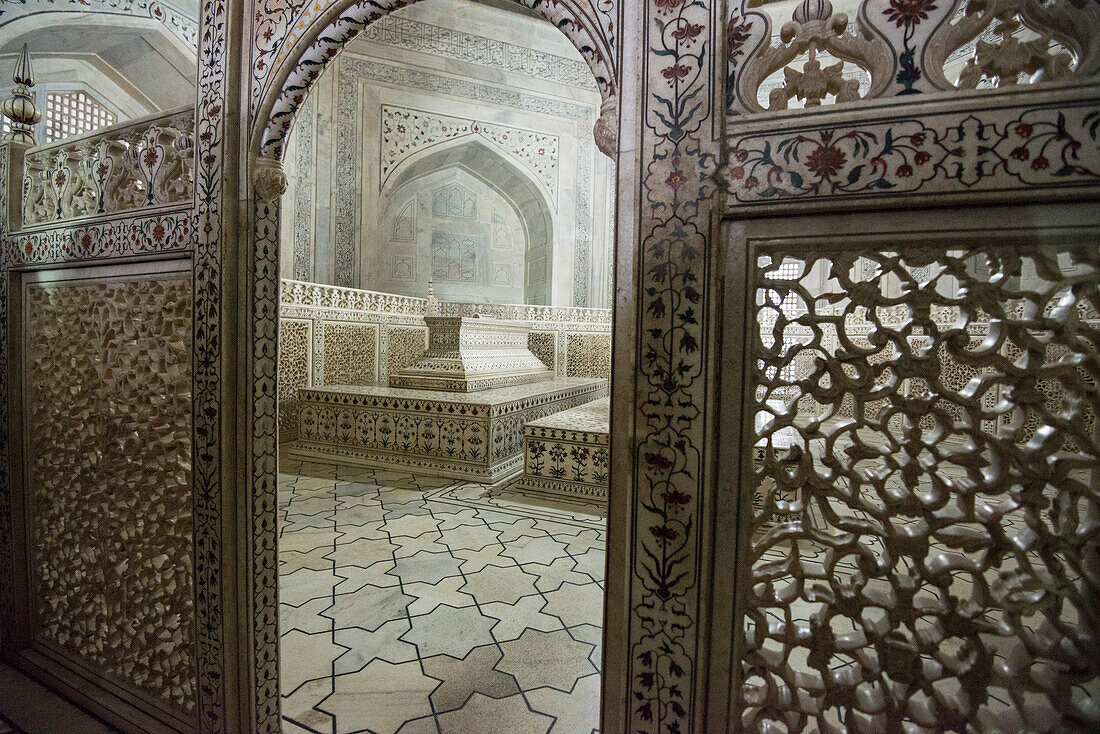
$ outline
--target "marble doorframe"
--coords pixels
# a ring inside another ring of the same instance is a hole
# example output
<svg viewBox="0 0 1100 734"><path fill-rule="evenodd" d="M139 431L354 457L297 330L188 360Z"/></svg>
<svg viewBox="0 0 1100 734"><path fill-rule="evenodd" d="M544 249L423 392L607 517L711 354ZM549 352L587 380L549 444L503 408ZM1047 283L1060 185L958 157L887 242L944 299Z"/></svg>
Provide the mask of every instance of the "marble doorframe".
<svg viewBox="0 0 1100 734"><path fill-rule="evenodd" d="M651 733L703 731L707 709L729 692L709 674L709 654L715 457L705 449L715 427L716 321L721 311L714 266L723 201L715 177L720 162L724 121L725 0L601 0L585 4L590 15L578 23L558 22L559 29L591 38L594 26L613 38L615 77L600 84L607 93L595 136L602 149L618 149L617 253L613 348L619 356L612 388L612 478L607 577L601 731ZM196 581L198 589L201 732L279 731L276 517L276 356L278 313L278 199L287 183L274 151L283 138L263 144L264 125L278 113L285 134L287 106L274 111L259 104L275 75L287 81L280 93L302 96L283 66L294 66L309 47L296 33L324 34L318 18L337 19L341 8L355 7L358 18L318 43L332 57L350 28L408 3L403 0L336 0L312 10L260 0L255 14L226 0L203 0L196 119L195 410ZM580 3L515 0L557 19ZM652 291L671 304L670 310L654 309ZM585 59L604 52L589 46ZM676 284L664 277L675 270Z"/></svg>

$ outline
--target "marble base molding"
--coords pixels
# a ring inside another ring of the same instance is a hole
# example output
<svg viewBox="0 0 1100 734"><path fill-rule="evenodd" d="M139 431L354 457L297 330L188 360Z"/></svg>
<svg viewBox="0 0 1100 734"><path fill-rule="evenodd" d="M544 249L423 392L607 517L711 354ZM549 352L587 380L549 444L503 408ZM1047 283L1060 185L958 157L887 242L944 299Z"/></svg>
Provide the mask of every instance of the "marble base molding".
<svg viewBox="0 0 1100 734"><path fill-rule="evenodd" d="M318 458L345 464L417 470L421 473L492 484L513 478L523 470L524 424L581 405L609 394L606 379L562 378L534 384L505 387L464 394L376 386L315 388L300 390L299 439L284 450L288 456Z"/></svg>
<svg viewBox="0 0 1100 734"><path fill-rule="evenodd" d="M561 501L583 500L587 504L595 503L606 506L608 494L609 458L609 426L610 398L603 398L572 409L529 422L524 428L525 444L524 473L511 490L527 495Z"/></svg>

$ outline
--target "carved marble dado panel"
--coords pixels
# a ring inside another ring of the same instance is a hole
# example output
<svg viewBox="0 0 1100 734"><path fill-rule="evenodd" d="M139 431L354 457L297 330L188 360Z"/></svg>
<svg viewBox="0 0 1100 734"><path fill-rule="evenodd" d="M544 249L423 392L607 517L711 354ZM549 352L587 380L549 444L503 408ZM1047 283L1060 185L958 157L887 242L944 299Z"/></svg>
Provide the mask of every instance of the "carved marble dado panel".
<svg viewBox="0 0 1100 734"><path fill-rule="evenodd" d="M191 361L192 307L190 270L177 269L144 274L108 275L101 269L30 278L24 289L27 441L26 471L29 505L32 637L39 642L186 721L193 721L197 706L191 474Z"/></svg>
<svg viewBox="0 0 1100 734"><path fill-rule="evenodd" d="M278 392L280 441L294 439L297 431L297 398L299 390L312 384L312 321L284 318L279 319Z"/></svg>
<svg viewBox="0 0 1100 734"><path fill-rule="evenodd" d="M443 142L468 137L477 137L490 141L514 160L532 173L552 195L552 201L557 203L559 136L490 123L390 105L382 105L381 118L381 167L379 190L383 189L391 174L406 160L420 151Z"/></svg>
<svg viewBox="0 0 1100 734"><path fill-rule="evenodd" d="M318 384L329 385L362 385L373 384L378 382L379 324L351 324L326 321L322 325L323 334L322 381Z"/></svg>
<svg viewBox="0 0 1100 734"><path fill-rule="evenodd" d="M392 468L417 469L436 475L490 484L510 478L523 469L523 425L529 421L583 404L607 394L607 381L584 379L557 379L539 383L498 388L477 393L457 394L376 386L314 389L302 391L298 440L292 450L295 456L336 457L339 461Z"/></svg>
<svg viewBox="0 0 1100 734"><path fill-rule="evenodd" d="M527 423L524 429L525 441L524 473L515 486L516 490L557 500L578 500L599 504L606 503L608 489L610 400L605 398Z"/></svg>
<svg viewBox="0 0 1100 734"><path fill-rule="evenodd" d="M751 347L751 408L760 414L751 442L767 449L793 444L795 456L766 451L750 476L765 500L752 513L741 637L740 683L733 690L741 727L747 731L841 727L878 732L907 725L923 731L957 728L1020 730L1093 729L1100 721L1090 705L1100 674L1095 657L1084 653L1099 644L1084 601L1098 593L1087 566L1098 545L1084 524L1100 510L1100 447L1093 421L1100 403L1096 354L1100 339L1100 259L1094 239L1076 234L1034 246L1033 233L969 239L964 250L941 239L861 249L857 238L838 243L756 244L748 251L757 325ZM799 520L777 532L766 527L776 511L793 511ZM790 370L804 351L814 355L810 373ZM787 338L789 328L810 327L811 338ZM790 297L797 303L797 315L773 305ZM822 273L827 297L811 282L810 271ZM784 264L795 264L796 277L775 277ZM890 282L902 284L904 299L887 295ZM962 695L927 696L931 690L958 690ZM776 496L798 499L786 508L776 505ZM854 665L859 675L838 675Z"/></svg>

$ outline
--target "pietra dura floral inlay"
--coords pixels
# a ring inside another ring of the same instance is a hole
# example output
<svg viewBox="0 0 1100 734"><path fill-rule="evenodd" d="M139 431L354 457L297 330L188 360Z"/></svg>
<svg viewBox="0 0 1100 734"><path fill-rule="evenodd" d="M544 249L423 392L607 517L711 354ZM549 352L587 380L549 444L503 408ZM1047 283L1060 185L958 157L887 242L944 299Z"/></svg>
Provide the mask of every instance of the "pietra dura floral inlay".
<svg viewBox="0 0 1100 734"><path fill-rule="evenodd" d="M717 143L711 135L716 125L713 36L719 23L718 4L694 0L650 0L643 5L646 62L651 70L644 89L640 234L638 374L637 438L633 459L636 467L630 591L629 731L651 734L696 731L693 715L699 690L695 648L700 605L700 492L710 478L704 476L703 451L707 377L705 369L708 336L705 255L709 245L710 217L717 192L710 178L719 163Z"/></svg>

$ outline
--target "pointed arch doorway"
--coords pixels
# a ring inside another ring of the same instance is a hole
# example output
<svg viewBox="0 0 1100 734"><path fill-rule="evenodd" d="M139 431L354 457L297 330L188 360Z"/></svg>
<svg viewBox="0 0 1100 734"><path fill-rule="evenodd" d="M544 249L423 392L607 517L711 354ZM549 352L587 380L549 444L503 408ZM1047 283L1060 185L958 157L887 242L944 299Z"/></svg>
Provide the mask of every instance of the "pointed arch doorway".
<svg viewBox="0 0 1100 734"><path fill-rule="evenodd" d="M310 55L317 53L318 44L328 43L324 64L356 34L343 32L339 44L332 45L333 31L328 34L319 33L311 44L298 41L303 53L296 62L285 61L279 68L292 67L289 72L280 74L281 86L277 94L270 90L260 103L255 140L263 142L252 146L252 174L256 195L253 249L257 256L252 275L253 294L271 293L271 282L278 279L278 196L285 185L278 162L285 150L285 141L295 112L317 75L316 68L310 68ZM264 397L253 402L254 414L262 420L253 420L251 480L253 491L250 521L266 531L266 517L274 517L276 506L271 459L276 438L272 430L274 406L266 398L275 394L276 381L274 333L265 324L278 317L278 304L266 298L257 298L253 303L252 324L256 330L253 374L258 375L252 394ZM577 41L588 31L582 15L569 24L556 23L580 49L593 69L604 96L601 119L597 124L597 144L605 150L614 145L613 127L617 101L612 80L602 54L588 41ZM278 720L278 712L271 695L278 683L278 660L271 644L272 632L256 636L264 641L254 650L257 673L266 683L257 686L256 709L268 711L273 722ZM269 590L278 582L274 548L264 543L265 532L254 532L259 550L252 558L254 598L276 607L278 603ZM383 13L408 3L371 3L378 6L393 5L359 17L360 30ZM333 10L334 24L346 29L348 20ZM548 12L538 1L523 4L535 7L545 17ZM598 639L586 644L598 659ZM402 671L387 670L384 679L390 679ZM562 4L554 4L553 13L562 13ZM264 346L264 334L270 334L270 345ZM302 82L302 69L309 69ZM266 457L260 463L254 459L258 456ZM598 685L593 691L598 698Z"/></svg>

